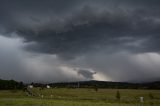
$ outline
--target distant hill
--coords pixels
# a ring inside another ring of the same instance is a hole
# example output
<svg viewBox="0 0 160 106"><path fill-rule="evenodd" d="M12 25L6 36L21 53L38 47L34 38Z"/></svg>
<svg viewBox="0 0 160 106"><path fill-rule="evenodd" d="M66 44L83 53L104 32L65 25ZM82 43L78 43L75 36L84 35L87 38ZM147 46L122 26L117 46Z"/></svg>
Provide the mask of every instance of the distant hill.
<svg viewBox="0 0 160 106"><path fill-rule="evenodd" d="M118 89L155 89L160 90L160 81L151 82L145 83L137 83L121 82L114 82L106 81L102 81L90 80L92 81L87 81L71 82L67 82L51 83L46 84L42 83L33 83L32 81L31 85L33 85L35 87L40 87L44 88L47 86L45 85L50 85L50 87L57 88L101 88ZM4 80L0 79L0 90L4 90L5 88L5 90L16 89L22 89L28 85L30 84L23 84L23 82L18 82L14 80Z"/></svg>
<svg viewBox="0 0 160 106"><path fill-rule="evenodd" d="M84 88L96 88L94 87L101 88L109 88L113 89L111 88L116 89L160 89L160 81L151 82L145 83L137 83L121 82L112 82L104 81L100 81L90 80L92 81L88 81L72 82L66 82L56 83L42 84L38 83L34 83L34 86L43 86L50 85L52 87L60 87L75 88L79 88L77 87Z"/></svg>

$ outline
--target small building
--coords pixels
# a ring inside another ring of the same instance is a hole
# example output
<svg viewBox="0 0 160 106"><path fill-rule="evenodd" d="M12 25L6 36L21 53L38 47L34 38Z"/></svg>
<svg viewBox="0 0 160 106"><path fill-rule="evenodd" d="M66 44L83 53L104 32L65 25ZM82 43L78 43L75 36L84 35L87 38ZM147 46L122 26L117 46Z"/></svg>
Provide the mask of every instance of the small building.
<svg viewBox="0 0 160 106"><path fill-rule="evenodd" d="M49 85L46 86L49 90L50 86Z"/></svg>
<svg viewBox="0 0 160 106"><path fill-rule="evenodd" d="M33 87L33 85L30 85L27 87L32 89Z"/></svg>

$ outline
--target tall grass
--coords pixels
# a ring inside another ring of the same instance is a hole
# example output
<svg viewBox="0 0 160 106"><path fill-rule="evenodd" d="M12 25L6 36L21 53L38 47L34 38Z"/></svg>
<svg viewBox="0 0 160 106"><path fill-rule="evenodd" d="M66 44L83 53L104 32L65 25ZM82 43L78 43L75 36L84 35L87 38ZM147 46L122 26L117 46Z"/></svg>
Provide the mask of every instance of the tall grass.
<svg viewBox="0 0 160 106"><path fill-rule="evenodd" d="M33 88L32 91L38 95L40 96L33 96L35 97L30 96L26 96L26 93L22 91L15 91L17 92L9 91L0 91L0 106L160 106L160 91L156 90L127 90L119 89L121 90L113 89L100 89L97 91L96 91L93 89L73 89L61 88L45 89L41 90L38 88ZM140 103L139 97L142 96L144 97L144 103ZM115 98L119 95L120 96L120 99ZM41 98L41 95L44 95L44 98Z"/></svg>

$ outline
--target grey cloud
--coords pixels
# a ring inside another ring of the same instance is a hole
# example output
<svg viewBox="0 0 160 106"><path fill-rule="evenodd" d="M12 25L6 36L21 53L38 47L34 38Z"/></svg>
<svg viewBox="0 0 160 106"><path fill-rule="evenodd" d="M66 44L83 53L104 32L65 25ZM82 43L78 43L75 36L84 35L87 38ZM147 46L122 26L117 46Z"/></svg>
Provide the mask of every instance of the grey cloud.
<svg viewBox="0 0 160 106"><path fill-rule="evenodd" d="M143 64L136 64L139 59L137 56L140 53L142 58L147 58L144 56L148 55L153 58L153 54L147 54L150 53L154 53L158 55L160 49L158 45L159 45L160 39L159 32L160 34L160 6L159 8L160 2L157 0L152 1L150 0L103 0L100 1L96 0L87 0L83 1L77 0L72 0L68 1L64 0L44 0L46 1L38 0L31 0L23 1L15 0L11 1L7 0L0 0L0 15L1 13L0 22L0 33L3 33L3 36L11 37L9 33L15 32L19 37L25 39L21 42L26 44L21 50L31 54L54 55L58 56L58 58L51 60L47 57L39 56L45 58L45 60L41 60L40 64L44 64L41 66L47 67L45 76L49 75L48 73L52 73L50 65L51 63L56 64L55 60L58 61L58 66L62 64L66 64L69 66L76 67L74 66L80 67L79 73L85 77L92 79L94 75L98 75L99 72L104 73L104 75L109 77L113 80L126 80L130 81L137 80L144 80L151 79L157 77L159 67L155 68L151 68L151 70L154 70L154 74L150 78L149 75L153 72L145 68L147 66ZM66 74L62 73L59 68L55 67L55 74L65 76ZM94 70L96 70L97 74L95 74L87 70L83 70L83 67L88 67ZM31 70L35 68L31 64L32 62L26 63L30 65ZM34 59L29 61L39 61L35 56ZM129 54L121 54L121 52L126 52ZM60 80L55 76L56 81ZM76 60L82 57L82 60ZM155 64L150 63L152 67ZM136 60L133 59L132 56L136 58ZM144 78L140 78L143 74ZM46 76L42 79L47 79ZM144 64L145 62L151 60L145 60ZM27 53L21 53L25 55ZM135 73L139 73L138 75Z"/></svg>
<svg viewBox="0 0 160 106"><path fill-rule="evenodd" d="M126 13L123 11L115 11L113 10L110 12L104 10L99 12L99 11L89 6L90 7L83 8L79 11L75 11L78 13L73 14L67 18L65 17L62 22L57 21L56 23L53 18L53 24L42 25L42 30L34 31L34 27L33 29L16 29L19 34L19 35L25 37L27 41L34 41L39 43L39 48L40 48L39 52L45 52L58 54L63 57L71 57L67 54L71 54L76 55L78 51L78 56L82 51L82 53L96 48L96 46L101 47L102 45L102 47L106 45L116 45L116 43L120 44L124 42L122 42L116 41L111 39L118 37L134 36L137 39L149 38L154 40L154 44L147 43L143 49L139 51L156 51L160 50L153 47L157 46L159 41L158 39L159 27L160 24L157 22L155 22L155 19L159 19L159 16L155 16L151 17L147 16L152 14L149 12L145 8L141 10L137 10L129 11ZM58 28L60 29L54 29L54 27ZM66 52L66 48L68 49ZM52 19L51 22L49 23L52 23Z"/></svg>
<svg viewBox="0 0 160 106"><path fill-rule="evenodd" d="M113 81L117 81L136 82L142 82L159 80L160 77L159 74L160 73L159 68L160 55L157 53L146 53L134 54L126 52L118 52L111 54L107 54L103 52L96 52L98 53L87 54L84 56L69 62L68 64L72 64L73 66L80 67L87 67L91 68L97 72L95 75L99 76L94 78L97 79L95 78L101 77L99 78L105 77L105 79ZM100 73L105 76L98 75Z"/></svg>
<svg viewBox="0 0 160 106"><path fill-rule="evenodd" d="M23 63L22 57L23 52L20 50L19 52L20 47L24 45L22 44L21 46L21 42L23 42L19 39L15 39L14 37L14 39L8 38L1 36L0 37L0 72L1 76L0 77L6 79L15 79L20 81L25 80L26 80L27 77L29 77L28 73L27 75L27 70L25 70ZM33 75L30 75L30 77L31 76Z"/></svg>
<svg viewBox="0 0 160 106"><path fill-rule="evenodd" d="M66 81L71 81L75 80L77 76L73 76L72 74L66 74L71 71L67 70L64 71L59 67L63 66L64 62L58 59L56 55L41 54L37 53L32 53L25 51L22 49L25 45L28 45L28 43L26 44L23 42L23 39L15 37L9 38L11 37L5 37L0 35L0 78L5 79L13 79L18 81L31 82L57 82Z"/></svg>
<svg viewBox="0 0 160 106"><path fill-rule="evenodd" d="M80 68L76 69L76 70L78 73L78 75L82 75L84 77L89 80L91 80L95 77L92 76L97 73L96 72L90 69L78 69Z"/></svg>
<svg viewBox="0 0 160 106"><path fill-rule="evenodd" d="M70 57L69 54L76 55L78 52L78 55L89 50L96 49L94 48L103 46L102 47L106 45L116 45L116 43L120 44L124 43L117 40L117 41L113 38L121 37L134 36L136 40L137 39L149 38L154 40L156 42L153 44L149 44L149 43L145 45L144 50L139 50L142 51L157 51L156 49L152 49L152 47L154 47L158 44L159 40L156 38L158 38L159 28L158 29L159 24L157 23L153 23L151 19L151 23L148 23L148 19L144 20L142 16L141 17L136 19L132 19L133 16L121 16L123 13L117 16L118 15L112 15L106 12L106 16L104 13L99 15L94 18L94 15L98 15L96 13L87 15L83 11L81 15L77 14L78 19L73 17L73 20L71 16L72 21L65 21L61 27L61 25L60 26L60 31L62 26L62 28L62 32L57 32L57 29L52 29L52 25L46 26L46 28L42 28L42 30L36 31L36 32L31 29L26 29L22 27L22 29L17 29L17 34L18 32L19 36L23 36L26 40L26 42L29 42L34 41L38 43L38 47L32 48L34 47L30 48L36 51L48 53L53 53L57 54L62 57ZM57 26L62 23L57 23L56 27ZM90 10L88 10L92 12L87 12L89 13L93 12ZM54 25L53 23L53 28L54 28L55 23ZM66 48L68 49L66 52ZM80 19L78 18L81 17Z"/></svg>

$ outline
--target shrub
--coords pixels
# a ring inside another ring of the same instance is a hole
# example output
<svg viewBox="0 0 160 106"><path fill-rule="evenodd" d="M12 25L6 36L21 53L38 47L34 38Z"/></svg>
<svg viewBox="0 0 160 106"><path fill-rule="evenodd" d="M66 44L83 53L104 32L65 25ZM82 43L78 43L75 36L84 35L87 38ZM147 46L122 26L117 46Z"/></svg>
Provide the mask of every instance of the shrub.
<svg viewBox="0 0 160 106"><path fill-rule="evenodd" d="M149 93L149 97L150 99L154 99L154 97L152 93Z"/></svg>
<svg viewBox="0 0 160 106"><path fill-rule="evenodd" d="M121 96L119 91L117 91L116 94L116 99L119 100L120 100Z"/></svg>

